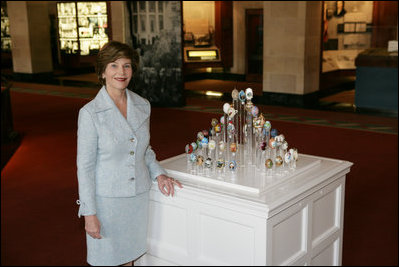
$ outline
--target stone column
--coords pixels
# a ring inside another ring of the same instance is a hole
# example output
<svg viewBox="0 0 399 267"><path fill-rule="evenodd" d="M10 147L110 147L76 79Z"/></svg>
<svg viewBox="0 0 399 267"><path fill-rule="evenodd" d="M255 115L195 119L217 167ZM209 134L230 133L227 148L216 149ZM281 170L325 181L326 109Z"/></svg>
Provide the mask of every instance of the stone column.
<svg viewBox="0 0 399 267"><path fill-rule="evenodd" d="M12 44L12 48L13 70L16 75L33 78L39 74L50 74L53 70L50 37L50 22L48 12L48 5L46 1L7 1L7 5L10 23L10 32Z"/></svg>
<svg viewBox="0 0 399 267"><path fill-rule="evenodd" d="M263 72L263 90L266 94L268 101L277 104L282 103L303 106L307 102L311 102L315 96L314 92L319 91L321 26L321 1L286 1L282 2L276 1L264 1L264 39Z"/></svg>
<svg viewBox="0 0 399 267"><path fill-rule="evenodd" d="M127 33L126 33L129 21L126 21L126 15L125 13L127 9L125 1L110 1L110 13L111 13L109 17L111 19L112 35L111 40L118 41L124 43L126 43L126 37Z"/></svg>

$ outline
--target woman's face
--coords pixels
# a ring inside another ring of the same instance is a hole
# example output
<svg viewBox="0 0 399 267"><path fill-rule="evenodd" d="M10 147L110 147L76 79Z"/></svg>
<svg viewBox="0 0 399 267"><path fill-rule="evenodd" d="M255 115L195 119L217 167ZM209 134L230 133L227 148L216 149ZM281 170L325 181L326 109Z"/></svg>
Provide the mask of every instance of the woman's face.
<svg viewBox="0 0 399 267"><path fill-rule="evenodd" d="M103 74L103 78L105 79L107 89L123 90L127 87L132 77L133 72L132 69L131 60L127 58L120 58L115 61L108 64Z"/></svg>

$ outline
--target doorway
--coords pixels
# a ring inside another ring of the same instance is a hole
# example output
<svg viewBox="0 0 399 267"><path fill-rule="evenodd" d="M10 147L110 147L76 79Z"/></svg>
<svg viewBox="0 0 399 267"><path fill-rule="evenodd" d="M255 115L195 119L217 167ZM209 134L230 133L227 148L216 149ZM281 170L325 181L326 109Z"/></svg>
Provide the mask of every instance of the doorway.
<svg viewBox="0 0 399 267"><path fill-rule="evenodd" d="M247 9L245 17L246 17L246 75L246 80L256 82L262 82L263 70L263 9Z"/></svg>

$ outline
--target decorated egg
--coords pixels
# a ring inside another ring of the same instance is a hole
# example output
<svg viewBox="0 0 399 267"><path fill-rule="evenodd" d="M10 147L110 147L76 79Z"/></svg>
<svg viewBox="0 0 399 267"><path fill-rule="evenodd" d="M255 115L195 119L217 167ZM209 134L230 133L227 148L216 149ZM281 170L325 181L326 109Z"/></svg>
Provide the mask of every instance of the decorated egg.
<svg viewBox="0 0 399 267"><path fill-rule="evenodd" d="M230 123L229 123L227 127L227 132L228 130L229 135L233 135L235 133L235 129L234 124Z"/></svg>
<svg viewBox="0 0 399 267"><path fill-rule="evenodd" d="M202 131L201 131L197 133L197 138L198 140L202 140L204 137L204 135Z"/></svg>
<svg viewBox="0 0 399 267"><path fill-rule="evenodd" d="M261 142L260 144L260 148L261 150L265 150L266 148L266 142Z"/></svg>
<svg viewBox="0 0 399 267"><path fill-rule="evenodd" d="M246 95L244 91L242 89L239 93L239 97L238 95L240 101L243 102L245 102L246 98Z"/></svg>
<svg viewBox="0 0 399 267"><path fill-rule="evenodd" d="M187 144L185 147L185 151L187 154L191 154L193 152L193 148L191 144Z"/></svg>
<svg viewBox="0 0 399 267"><path fill-rule="evenodd" d="M198 140L196 141L197 145L197 149L202 149L202 140Z"/></svg>
<svg viewBox="0 0 399 267"><path fill-rule="evenodd" d="M252 116L257 117L259 113L259 108L257 106L253 106L251 112Z"/></svg>
<svg viewBox="0 0 399 267"><path fill-rule="evenodd" d="M221 131L221 124L219 123L215 125L214 129L216 133L220 133Z"/></svg>
<svg viewBox="0 0 399 267"><path fill-rule="evenodd" d="M275 160L276 166L281 166L283 164L283 160L281 156L279 155L277 155Z"/></svg>
<svg viewBox="0 0 399 267"><path fill-rule="evenodd" d="M237 89L233 89L232 94L232 98L233 100L237 100L238 98L238 94L239 94Z"/></svg>
<svg viewBox="0 0 399 267"><path fill-rule="evenodd" d="M192 142L191 145L193 147L193 151L195 151L198 147L197 143L196 142Z"/></svg>
<svg viewBox="0 0 399 267"><path fill-rule="evenodd" d="M204 163L204 166L207 168L211 168L212 166L212 159L211 158L207 158Z"/></svg>
<svg viewBox="0 0 399 267"><path fill-rule="evenodd" d="M280 139L281 137L281 142L284 142L285 140L285 136L283 134L279 134Z"/></svg>
<svg viewBox="0 0 399 267"><path fill-rule="evenodd" d="M197 157L197 164L198 166L202 166L204 161L204 160L203 156L199 155Z"/></svg>
<svg viewBox="0 0 399 267"><path fill-rule="evenodd" d="M201 141L202 145L207 144L209 143L207 142L209 142L207 137L204 137Z"/></svg>
<svg viewBox="0 0 399 267"><path fill-rule="evenodd" d="M215 118L214 117L211 121L212 128L213 127L214 127L218 124L218 120Z"/></svg>
<svg viewBox="0 0 399 267"><path fill-rule="evenodd" d="M288 144L287 141L283 141L281 145L281 147L284 151L285 150L288 148Z"/></svg>
<svg viewBox="0 0 399 267"><path fill-rule="evenodd" d="M264 128L268 131L271 129L271 125L270 121L266 121L264 124Z"/></svg>
<svg viewBox="0 0 399 267"><path fill-rule="evenodd" d="M192 153L191 155L190 153L190 158L191 162L195 163L197 161L197 157L196 154Z"/></svg>
<svg viewBox="0 0 399 267"><path fill-rule="evenodd" d="M265 122L265 118L261 112L258 118L260 120L261 126L262 128L264 126Z"/></svg>
<svg viewBox="0 0 399 267"><path fill-rule="evenodd" d="M287 152L284 157L284 159L287 164L292 160L292 156L290 152Z"/></svg>
<svg viewBox="0 0 399 267"><path fill-rule="evenodd" d="M246 96L246 99L251 100L253 97L253 90L251 88L247 88L245 92Z"/></svg>
<svg viewBox="0 0 399 267"><path fill-rule="evenodd" d="M225 103L223 106L223 110L225 114L228 114L230 107L231 107L229 103Z"/></svg>
<svg viewBox="0 0 399 267"><path fill-rule="evenodd" d="M216 167L220 169L224 167L225 166L225 162L223 158L219 158L216 163Z"/></svg>
<svg viewBox="0 0 399 267"><path fill-rule="evenodd" d="M215 136L215 132L216 133L214 129L214 127L213 127L209 129L209 136Z"/></svg>
<svg viewBox="0 0 399 267"><path fill-rule="evenodd" d="M271 131L271 135L272 137L276 137L278 134L278 130L276 129L272 129Z"/></svg>
<svg viewBox="0 0 399 267"><path fill-rule="evenodd" d="M265 164L266 168L271 169L273 166L273 161L271 159L267 159L265 162Z"/></svg>
<svg viewBox="0 0 399 267"><path fill-rule="evenodd" d="M295 161L298 161L299 156L298 151L297 149L294 149L294 152L293 157Z"/></svg>
<svg viewBox="0 0 399 267"><path fill-rule="evenodd" d="M254 127L259 129L260 127L261 129L261 120L260 122L259 118L254 118L253 121L253 125Z"/></svg>
<svg viewBox="0 0 399 267"><path fill-rule="evenodd" d="M228 111L228 115L230 119L234 119L232 118L237 114L235 113L239 112L232 107L230 107Z"/></svg>
<svg viewBox="0 0 399 267"><path fill-rule="evenodd" d="M219 141L219 149L220 151L224 151L225 147L225 142L223 141Z"/></svg>
<svg viewBox="0 0 399 267"><path fill-rule="evenodd" d="M224 116L221 116L220 121L221 124L225 124L225 120Z"/></svg>
<svg viewBox="0 0 399 267"><path fill-rule="evenodd" d="M208 138L209 137L209 133L208 130L204 129L203 131L202 129L202 132L204 136L204 137Z"/></svg>
<svg viewBox="0 0 399 267"><path fill-rule="evenodd" d="M290 152L292 156L292 160L293 160L297 161L298 159L298 152L296 148L292 148L290 149L289 150L289 154Z"/></svg>
<svg viewBox="0 0 399 267"><path fill-rule="evenodd" d="M234 142L230 144L230 151L232 152L236 152L237 150L237 146L235 142Z"/></svg>
<svg viewBox="0 0 399 267"><path fill-rule="evenodd" d="M233 171L236 170L237 166L237 165L236 161L232 160L230 161L228 167L229 165L229 169Z"/></svg>
<svg viewBox="0 0 399 267"><path fill-rule="evenodd" d="M216 142L214 140L210 140L208 144L208 148L211 150L215 149L216 147Z"/></svg>
<svg viewBox="0 0 399 267"><path fill-rule="evenodd" d="M284 140L284 136L279 135L275 137L276 145L279 146L281 145Z"/></svg>
<svg viewBox="0 0 399 267"><path fill-rule="evenodd" d="M269 147L274 149L275 147L276 149L277 142L275 141L275 137L274 139L273 137L269 139Z"/></svg>

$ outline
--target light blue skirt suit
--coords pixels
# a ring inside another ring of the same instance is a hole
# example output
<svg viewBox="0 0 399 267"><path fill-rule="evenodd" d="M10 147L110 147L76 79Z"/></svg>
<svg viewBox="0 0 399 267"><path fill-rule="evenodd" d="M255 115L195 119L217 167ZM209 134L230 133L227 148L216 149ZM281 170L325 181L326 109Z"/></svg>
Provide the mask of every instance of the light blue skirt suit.
<svg viewBox="0 0 399 267"><path fill-rule="evenodd" d="M127 89L127 119L123 116L106 91L105 87L102 87L94 99L79 110L78 127L77 170L79 189L79 209L78 216L96 214L101 224L100 233L103 239L94 239L86 233L87 247L87 262L91 265L119 265L133 260L145 253L147 249L148 202L148 193L153 181L161 174L166 174L165 170L159 165L154 152L149 145L150 137L149 127L151 106L147 100L132 92Z"/></svg>

